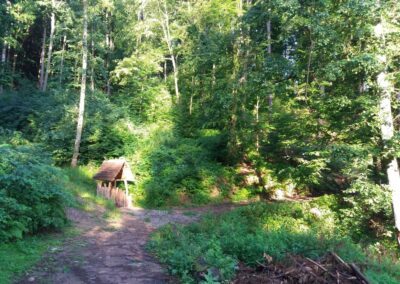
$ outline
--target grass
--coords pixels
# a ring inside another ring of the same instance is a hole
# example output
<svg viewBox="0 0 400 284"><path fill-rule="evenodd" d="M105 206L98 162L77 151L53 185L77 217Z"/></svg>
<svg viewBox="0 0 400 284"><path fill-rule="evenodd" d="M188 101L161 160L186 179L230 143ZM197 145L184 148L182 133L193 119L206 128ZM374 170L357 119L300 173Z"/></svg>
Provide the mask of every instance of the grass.
<svg viewBox="0 0 400 284"><path fill-rule="evenodd" d="M49 251L56 251L63 243L66 238L74 236L77 232L71 227L69 227L58 233L50 233L33 236L29 236L16 242L0 244L0 284L10 283L24 272L30 269L34 264L38 262L45 253Z"/></svg>
<svg viewBox="0 0 400 284"><path fill-rule="evenodd" d="M345 261L359 263L372 283L400 283L400 265L397 261L381 255L379 261L376 255L367 252L359 245L353 242L342 230L338 230L334 213L326 208L320 208L324 214L321 218L314 215L309 210L318 204L313 202L286 202L266 204L259 203L244 207L218 216L208 216L198 223L187 226L167 225L153 234L149 245L150 251L157 256L160 261L168 266L171 274L179 276L183 283L195 283L194 276L203 273L212 277L211 271L217 271L224 283L233 278L239 261L254 267L259 262L263 262L264 253L271 255L275 262L284 263L288 254L300 255L316 259L330 251L336 251Z"/></svg>

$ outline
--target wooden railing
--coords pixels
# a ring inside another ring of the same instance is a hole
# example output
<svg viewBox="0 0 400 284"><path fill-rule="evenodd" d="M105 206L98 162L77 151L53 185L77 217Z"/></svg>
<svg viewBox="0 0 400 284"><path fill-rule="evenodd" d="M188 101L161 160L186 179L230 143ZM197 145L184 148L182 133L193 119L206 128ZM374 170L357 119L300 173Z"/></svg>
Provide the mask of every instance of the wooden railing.
<svg viewBox="0 0 400 284"><path fill-rule="evenodd" d="M130 207L131 205L131 198L127 192L117 187L112 186L112 182L111 184L110 182L108 186L105 186L98 182L97 187L97 195L114 201L117 207Z"/></svg>

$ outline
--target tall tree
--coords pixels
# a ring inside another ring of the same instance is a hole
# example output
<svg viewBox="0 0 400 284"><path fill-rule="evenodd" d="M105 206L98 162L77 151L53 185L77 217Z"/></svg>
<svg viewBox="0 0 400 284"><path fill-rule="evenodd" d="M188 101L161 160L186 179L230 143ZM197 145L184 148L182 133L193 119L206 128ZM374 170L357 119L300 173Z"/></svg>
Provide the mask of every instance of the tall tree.
<svg viewBox="0 0 400 284"><path fill-rule="evenodd" d="M44 85L45 69L45 58L46 46L46 42L47 30L45 25L44 23L43 28L42 43L40 56L40 60L39 79L39 89L42 90Z"/></svg>
<svg viewBox="0 0 400 284"><path fill-rule="evenodd" d="M84 120L85 105L86 87L87 72L88 50L87 42L88 32L88 4L87 0L82 0L83 8L83 22L82 45L82 67L81 84L79 105L77 125L76 135L73 154L71 162L71 167L76 167L78 162L80 147L82 136Z"/></svg>
<svg viewBox="0 0 400 284"><path fill-rule="evenodd" d="M377 75L377 83L379 90L380 100L379 107L379 112L381 135L383 141L385 145L388 145L394 137L394 131L395 133L392 109L392 96L394 93L394 87L392 82L388 78L387 70L388 64L388 59L385 53L377 54L378 58L382 64L384 69ZM392 201L395 221L395 225L397 230L397 240L400 245L400 178L398 162L396 157L391 154L386 171L388 179L388 185L392 192ZM381 21L375 27L375 34L378 39L380 50L384 51L386 47L385 34L390 30L382 14Z"/></svg>
<svg viewBox="0 0 400 284"><path fill-rule="evenodd" d="M164 40L166 44L169 53L170 61L171 59L173 69L174 85L176 99L178 102L180 97L179 86L179 70L177 59L177 57L174 46L173 39L171 35L170 21L170 17L169 10L167 4L167 0L158 0L158 5L160 16L160 23L162 28Z"/></svg>
<svg viewBox="0 0 400 284"><path fill-rule="evenodd" d="M51 5L51 10L50 27L49 44L47 56L47 63L45 71L43 83L42 88L43 93L47 90L48 80L49 75L51 67L52 53L53 48L54 36L56 25L55 8L56 10L55 0L52 0Z"/></svg>

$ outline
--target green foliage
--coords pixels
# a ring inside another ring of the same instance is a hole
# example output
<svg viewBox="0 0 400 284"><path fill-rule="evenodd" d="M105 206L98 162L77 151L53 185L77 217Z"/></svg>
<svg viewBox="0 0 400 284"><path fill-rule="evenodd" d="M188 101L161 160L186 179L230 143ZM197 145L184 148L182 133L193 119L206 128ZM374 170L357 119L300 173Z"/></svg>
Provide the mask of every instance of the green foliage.
<svg viewBox="0 0 400 284"><path fill-rule="evenodd" d="M372 183L364 179L360 179L352 183L351 187L345 191L345 195L343 198L347 205L341 211L343 225L354 238L359 239L364 239L369 235L385 239L391 239L394 234L394 229L392 224L393 214L391 199L391 192L387 187Z"/></svg>
<svg viewBox="0 0 400 284"><path fill-rule="evenodd" d="M202 147L204 139L185 138L171 134L170 130L162 130L156 127L156 132L146 139L139 147L142 151L140 154L140 163L136 166L140 189L145 206L156 207L160 207L168 205L176 205L185 203L202 204L212 201L216 201L221 200L228 195L230 187L228 180L231 180L232 173L215 161L212 150ZM212 196L213 189L215 196Z"/></svg>
<svg viewBox="0 0 400 284"><path fill-rule="evenodd" d="M219 280L214 274L213 281L227 281L234 275L236 266L239 261L244 262L249 265L257 265L257 262L262 262L264 253L272 256L275 262L283 262L288 254L300 255L316 259L329 251L336 251L347 261L362 263L367 267L367 275L374 279L381 275L392 284L399 280L400 268L398 264L390 264L390 270L382 271L387 262L381 264L371 258L367 258L360 247L351 242L349 238L335 230L333 214L326 206L334 203L329 197L312 203L290 203L256 204L237 209L221 216L208 216L199 223L185 227L172 225L167 226L154 233L148 247L162 262L167 264L171 273L183 277L183 282L194 282L189 276L194 276L202 272L219 271ZM320 202L322 217L317 217L311 213L311 208Z"/></svg>
<svg viewBox="0 0 400 284"><path fill-rule="evenodd" d="M76 104L76 97L73 92L55 92L43 94L28 89L15 93L11 93L4 96L0 103L0 119L4 128L20 131L25 139L43 144L52 155L56 163L62 165L70 163L72 149L76 133L76 119L77 115ZM85 131L82 138L81 151L81 162L96 161L101 161L106 157L116 157L123 156L126 151L126 146L135 138L129 133L127 125L123 118L122 112L115 111L108 99L103 93L98 92L88 96L85 124Z"/></svg>
<svg viewBox="0 0 400 284"><path fill-rule="evenodd" d="M46 155L43 149L33 146L26 145L22 146L14 146L6 144L0 144L0 151L0 240L5 241L22 238L24 234L37 232L46 229L58 229L62 227L66 224L66 219L64 207L71 199L64 190L65 178L61 171L50 165L50 157Z"/></svg>

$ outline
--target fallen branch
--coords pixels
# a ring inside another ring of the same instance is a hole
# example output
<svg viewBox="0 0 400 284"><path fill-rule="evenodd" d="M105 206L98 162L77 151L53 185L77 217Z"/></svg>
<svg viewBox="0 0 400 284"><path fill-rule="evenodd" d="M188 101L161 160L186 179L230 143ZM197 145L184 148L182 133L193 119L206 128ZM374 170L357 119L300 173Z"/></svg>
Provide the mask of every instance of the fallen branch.
<svg viewBox="0 0 400 284"><path fill-rule="evenodd" d="M330 275L335 279L337 279L337 278L334 274L329 271L324 267L320 264L307 257L306 256L306 260L307 260L323 270L324 271L328 273Z"/></svg>
<svg viewBox="0 0 400 284"><path fill-rule="evenodd" d="M335 253L334 252L330 252L330 253L335 259L335 260L344 266L350 271L352 271L351 267L341 258Z"/></svg>
<svg viewBox="0 0 400 284"><path fill-rule="evenodd" d="M360 280L364 281L365 284L371 284L368 279L364 276L360 269L353 263L351 263L350 266L353 270L356 275L357 275Z"/></svg>

